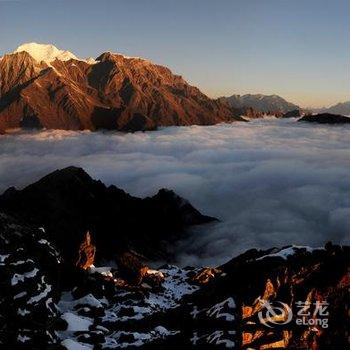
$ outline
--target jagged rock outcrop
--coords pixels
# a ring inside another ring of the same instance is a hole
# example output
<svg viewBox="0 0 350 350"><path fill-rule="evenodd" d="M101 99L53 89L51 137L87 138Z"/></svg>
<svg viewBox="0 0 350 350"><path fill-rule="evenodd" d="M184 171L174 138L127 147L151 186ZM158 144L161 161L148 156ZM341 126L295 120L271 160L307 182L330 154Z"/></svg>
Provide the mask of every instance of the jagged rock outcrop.
<svg viewBox="0 0 350 350"><path fill-rule="evenodd" d="M240 119L236 111L227 104L207 97L195 87L189 85L181 76L175 75L167 68L140 58L133 58L107 52L99 56L96 61L78 59L72 54L49 45L32 44L22 45L15 53L5 55L0 61L0 129L16 128L20 127L58 129L83 130L109 129L127 131L152 130L158 126L181 125L209 125L221 122L229 122Z"/></svg>
<svg viewBox="0 0 350 350"><path fill-rule="evenodd" d="M78 249L85 236L86 232L90 231L93 242L97 249L96 259L114 259L116 253L133 249L147 257L166 259L168 253L164 242L168 242L184 234L184 229L189 226L211 222L217 219L203 215L184 199L178 196L172 191L162 189L155 196L142 199L131 196L115 186L105 186L102 182L94 180L81 168L69 167L54 172L46 176L37 182L21 190L10 188L0 197L0 210L16 216L34 225L43 227L52 235L54 243L60 248L64 248L64 256L75 263L78 258Z"/></svg>
<svg viewBox="0 0 350 350"><path fill-rule="evenodd" d="M140 259L130 252L126 252L121 254L117 257L118 271L119 276L124 280L133 285L137 286L141 284L147 274L149 268L145 264L140 261Z"/></svg>
<svg viewBox="0 0 350 350"><path fill-rule="evenodd" d="M92 266L94 264L95 260L96 247L92 244L91 240L91 236L89 232L89 230L85 235L84 239L80 245L78 253L79 255L76 264L77 267L85 270Z"/></svg>
<svg viewBox="0 0 350 350"><path fill-rule="evenodd" d="M350 117L346 117L346 116L327 113L320 113L322 114L308 115L307 115L298 120L298 121L302 122L306 122L324 124L349 124L350 122Z"/></svg>

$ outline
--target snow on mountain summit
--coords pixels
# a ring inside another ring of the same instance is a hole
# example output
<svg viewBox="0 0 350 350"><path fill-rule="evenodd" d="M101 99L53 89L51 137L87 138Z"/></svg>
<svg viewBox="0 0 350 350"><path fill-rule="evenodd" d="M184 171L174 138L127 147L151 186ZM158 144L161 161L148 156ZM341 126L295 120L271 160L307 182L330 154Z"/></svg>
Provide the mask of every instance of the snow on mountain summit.
<svg viewBox="0 0 350 350"><path fill-rule="evenodd" d="M49 64L57 59L63 61L67 61L71 59L79 60L83 61L75 56L74 54L68 51L59 49L53 45L49 44L40 44L32 42L33 43L26 43L19 46L14 52L15 53L24 51L30 54L37 62L44 61Z"/></svg>

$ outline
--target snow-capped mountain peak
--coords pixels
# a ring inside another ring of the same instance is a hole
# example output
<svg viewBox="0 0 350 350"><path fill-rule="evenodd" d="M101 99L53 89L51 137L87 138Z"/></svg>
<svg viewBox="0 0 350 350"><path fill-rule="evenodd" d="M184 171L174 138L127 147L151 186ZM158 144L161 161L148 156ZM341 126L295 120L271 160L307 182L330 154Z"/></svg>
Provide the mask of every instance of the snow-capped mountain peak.
<svg viewBox="0 0 350 350"><path fill-rule="evenodd" d="M55 60L58 59L62 61L66 61L72 59L80 60L74 54L70 52L65 50L61 50L50 44L40 44L32 42L33 43L26 43L19 46L13 53L23 52L24 51L30 54L35 60L39 62L43 61L49 64Z"/></svg>

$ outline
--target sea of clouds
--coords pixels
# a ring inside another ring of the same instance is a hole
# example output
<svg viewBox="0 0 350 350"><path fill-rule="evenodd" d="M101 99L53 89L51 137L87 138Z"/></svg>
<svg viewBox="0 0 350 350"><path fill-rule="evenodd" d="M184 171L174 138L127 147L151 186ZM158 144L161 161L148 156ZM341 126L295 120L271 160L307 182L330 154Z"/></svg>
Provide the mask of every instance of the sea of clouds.
<svg viewBox="0 0 350 350"><path fill-rule="evenodd" d="M48 131L0 136L0 192L13 185L20 187L29 184L53 170L71 165L82 166L90 175L108 184L114 184L132 194L140 196L152 195L160 188L164 187L173 189L205 214L218 217L221 222L192 229L187 238L175 247L179 264L217 265L252 247L264 248L292 244L305 244L318 247L330 240L336 243L350 244L350 126L338 126L311 125L289 120L269 119L228 125L180 127L170 127L154 132L127 134L60 131Z"/></svg>

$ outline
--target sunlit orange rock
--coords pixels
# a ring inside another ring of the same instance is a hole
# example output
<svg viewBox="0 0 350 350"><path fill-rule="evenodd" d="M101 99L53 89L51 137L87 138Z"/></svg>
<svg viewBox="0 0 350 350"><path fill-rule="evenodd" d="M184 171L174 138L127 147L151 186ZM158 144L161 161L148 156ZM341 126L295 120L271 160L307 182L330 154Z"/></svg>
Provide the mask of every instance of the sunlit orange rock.
<svg viewBox="0 0 350 350"><path fill-rule="evenodd" d="M197 88L188 84L181 76L173 74L168 68L140 58L133 58L107 52L99 56L94 64L74 59L63 61L57 59L49 64L35 60L29 53L23 51L4 56L0 61L0 106L0 129L24 127L37 128L81 130L109 129L126 131L151 130L159 126L182 125L209 125L237 120L241 120L240 114L226 103L209 98Z"/></svg>
<svg viewBox="0 0 350 350"><path fill-rule="evenodd" d="M85 269L89 268L90 266L94 264L94 261L96 249L94 245L91 242L91 237L89 232L87 232L84 239L79 248L79 256L76 263L76 266L80 268Z"/></svg>
<svg viewBox="0 0 350 350"><path fill-rule="evenodd" d="M244 319L250 317L253 313L253 308L251 306L247 306L243 305L242 308L242 319Z"/></svg>
<svg viewBox="0 0 350 350"><path fill-rule="evenodd" d="M200 272L199 272L193 277L193 281L194 281L200 284L206 284L222 272L220 270L216 268L208 268L210 267L202 269Z"/></svg>

